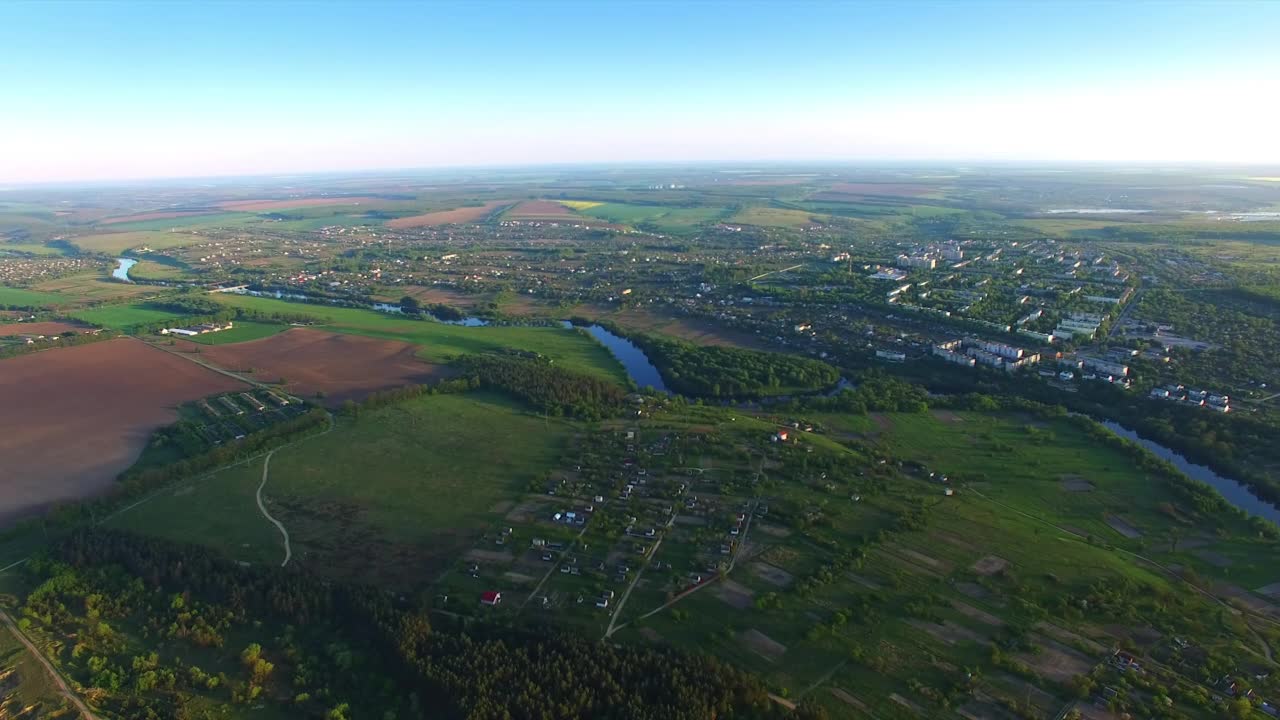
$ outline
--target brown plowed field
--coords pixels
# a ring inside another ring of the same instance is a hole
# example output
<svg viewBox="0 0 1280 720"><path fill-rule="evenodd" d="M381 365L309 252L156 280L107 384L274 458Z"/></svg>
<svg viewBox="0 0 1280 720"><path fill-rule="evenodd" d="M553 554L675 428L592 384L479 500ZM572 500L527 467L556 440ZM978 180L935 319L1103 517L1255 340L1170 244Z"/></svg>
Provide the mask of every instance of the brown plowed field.
<svg viewBox="0 0 1280 720"><path fill-rule="evenodd" d="M402 229L474 222L486 218L499 208L510 204L510 201L490 201L481 206L463 207L450 210L433 212L425 214L394 219L386 223L389 228Z"/></svg>
<svg viewBox="0 0 1280 720"><path fill-rule="evenodd" d="M234 371L253 369L252 377L263 382L274 382L284 377L288 390L300 396L310 398L323 391L327 405L335 406L349 399L358 400L376 391L395 388L414 383L423 383L446 376L447 370L442 366L427 363L415 358L416 346L406 343L304 328L294 328L264 339L224 345L200 346L200 360ZM180 349L191 350L196 347L192 342L178 342Z"/></svg>
<svg viewBox="0 0 1280 720"><path fill-rule="evenodd" d="M48 336L59 335L64 332L87 332L90 328L62 322L31 322L29 323L0 324L0 337L26 335L43 335Z"/></svg>
<svg viewBox="0 0 1280 720"><path fill-rule="evenodd" d="M230 211L243 212L258 212L335 205L346 205L365 204L379 201L380 198L368 196L355 196L351 197L308 198L280 200L269 200L263 199L253 200L231 201L219 203L219 207Z"/></svg>
<svg viewBox="0 0 1280 720"><path fill-rule="evenodd" d="M133 339L117 339L86 345L45 351L0 361L0 492L0 525L60 502L104 493L112 487L115 477L135 461L156 428L175 422L177 405L212 394L243 388L244 384Z"/></svg>

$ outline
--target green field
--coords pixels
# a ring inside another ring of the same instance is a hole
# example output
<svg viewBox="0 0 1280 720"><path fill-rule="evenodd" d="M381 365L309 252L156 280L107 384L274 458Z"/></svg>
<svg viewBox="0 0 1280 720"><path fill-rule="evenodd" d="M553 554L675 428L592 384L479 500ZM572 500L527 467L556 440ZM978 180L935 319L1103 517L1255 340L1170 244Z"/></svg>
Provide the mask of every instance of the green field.
<svg viewBox="0 0 1280 720"><path fill-rule="evenodd" d="M781 208L753 206L742 209L725 220L730 223L737 223L769 227L779 227L794 228L805 227L824 220L824 215L807 211Z"/></svg>
<svg viewBox="0 0 1280 720"><path fill-rule="evenodd" d="M182 267L150 260L142 260L129 269L129 277L133 280L161 280L190 279L193 275L185 271Z"/></svg>
<svg viewBox="0 0 1280 720"><path fill-rule="evenodd" d="M502 516L496 504L522 495L530 481L553 466L573 427L564 421L547 421L494 394L432 395L361 414L357 419L341 418L335 431L274 453L266 492L271 513L289 529L296 561L317 570L370 579L366 573L383 573L382 581L400 585L425 580L427 567L435 567L478 529ZM262 474L260 461L169 491L111 521L114 526L219 548L233 558L254 562L278 562L284 557L279 533L259 514L254 495ZM418 563L396 567L401 559Z"/></svg>
<svg viewBox="0 0 1280 720"><path fill-rule="evenodd" d="M208 241L206 237L189 233L174 233L152 230L128 230L122 225L109 226L113 231L71 238L70 242L85 251L117 254L127 250L146 246L155 249L161 249L195 244Z"/></svg>
<svg viewBox="0 0 1280 720"><path fill-rule="evenodd" d="M581 332L557 327L524 327L512 326L466 327L426 321L418 321L370 310L331 307L224 293L216 298L229 305L269 312L307 315L325 323L329 328L337 331L408 342L421 346L419 356L430 362L444 362L458 355L508 348L515 348L542 353L564 367L627 383L626 375L622 368L606 349Z"/></svg>
<svg viewBox="0 0 1280 720"><path fill-rule="evenodd" d="M0 307L9 305L27 307L34 307L49 306L67 303L70 299L63 296L51 293L34 291L17 288L4 287L0 286Z"/></svg>
<svg viewBox="0 0 1280 720"><path fill-rule="evenodd" d="M207 345L222 345L243 342L260 339L274 335L288 329L288 325L282 324L264 323L249 321L236 321L232 329L184 338L192 342Z"/></svg>
<svg viewBox="0 0 1280 720"><path fill-rule="evenodd" d="M0 243L0 255L6 251L17 253L22 253L45 256L53 256L63 254L63 250L57 247L35 243L15 243L7 242L5 243Z"/></svg>
<svg viewBox="0 0 1280 720"><path fill-rule="evenodd" d="M112 329L122 329L145 323L154 323L171 320L180 321L181 315L175 315L172 311L156 309L145 303L131 303L101 307L78 311L71 314L75 318L84 322Z"/></svg>
<svg viewBox="0 0 1280 720"><path fill-rule="evenodd" d="M717 207L702 207L688 208L667 206L618 203L604 203L581 210L581 214L604 220L611 223L628 225L645 224L661 231L676 232L691 229L695 226L721 219L725 213L725 209Z"/></svg>

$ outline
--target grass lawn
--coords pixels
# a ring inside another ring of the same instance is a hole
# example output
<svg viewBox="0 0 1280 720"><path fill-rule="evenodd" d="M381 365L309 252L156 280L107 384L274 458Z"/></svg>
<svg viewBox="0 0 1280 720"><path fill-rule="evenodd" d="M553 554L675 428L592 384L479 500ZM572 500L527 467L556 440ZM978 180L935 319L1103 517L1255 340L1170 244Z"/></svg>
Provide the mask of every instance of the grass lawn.
<svg viewBox="0 0 1280 720"><path fill-rule="evenodd" d="M222 345L249 341L268 337L288 329L288 325L245 321L236 321L232 329L184 338L192 342L207 345Z"/></svg>
<svg viewBox="0 0 1280 720"><path fill-rule="evenodd" d="M272 514L288 528L297 562L319 570L369 579L368 572L386 572L383 582L424 581L431 574L426 569L448 559L457 546L502 516L492 508L499 502L521 496L528 484L557 461L575 425L565 421L545 420L494 394L431 395L360 414L359 419L341 418L335 431L274 453L264 497ZM113 526L214 547L234 558L252 562L278 563L284 557L279 533L258 512L254 495L261 478L261 462L219 473L199 483L168 492L110 521ZM406 556L419 563L412 567L394 565Z"/></svg>
<svg viewBox="0 0 1280 720"><path fill-rule="evenodd" d="M178 320L182 317L167 310L154 309L145 303L130 303L96 308L78 311L71 314L75 318L84 322L112 329L121 329L140 324L158 322L169 320Z"/></svg>
<svg viewBox="0 0 1280 720"><path fill-rule="evenodd" d="M420 346L419 356L430 362L444 362L455 356L503 348L517 348L542 353L563 367L626 383L627 379L623 369L607 350L582 332L556 327L466 327L414 320L369 310L331 307L224 293L216 298L229 305L271 312L308 315L325 323L332 330L412 343Z"/></svg>
<svg viewBox="0 0 1280 720"><path fill-rule="evenodd" d="M35 291L17 288L0 287L0 306L11 306L32 307L49 306L67 303L70 299L66 297L52 293Z"/></svg>

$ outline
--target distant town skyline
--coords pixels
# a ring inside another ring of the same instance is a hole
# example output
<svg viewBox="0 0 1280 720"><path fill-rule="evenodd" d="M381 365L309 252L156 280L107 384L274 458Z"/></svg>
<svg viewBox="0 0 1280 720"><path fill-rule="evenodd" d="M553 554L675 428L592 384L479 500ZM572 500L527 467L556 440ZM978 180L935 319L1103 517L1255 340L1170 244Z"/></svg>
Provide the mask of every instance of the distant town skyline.
<svg viewBox="0 0 1280 720"><path fill-rule="evenodd" d="M1271 128L1280 108L1280 2L1085 3L430 3L18 3L0 4L0 73L7 102L0 119L0 184L542 164L807 162L1280 163L1280 136Z"/></svg>

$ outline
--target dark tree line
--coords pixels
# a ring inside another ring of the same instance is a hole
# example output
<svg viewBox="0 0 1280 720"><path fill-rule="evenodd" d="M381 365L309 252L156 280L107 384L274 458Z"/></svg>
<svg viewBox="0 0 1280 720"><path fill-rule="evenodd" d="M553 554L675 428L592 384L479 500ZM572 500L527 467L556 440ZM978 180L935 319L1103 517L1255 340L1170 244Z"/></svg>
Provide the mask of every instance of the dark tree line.
<svg viewBox="0 0 1280 720"><path fill-rule="evenodd" d="M556 367L547 360L540 358L483 354L464 357L455 362L475 387L493 387L509 393L529 403L540 410L555 415L565 415L588 419L598 419L615 415L621 408L627 393L616 384L593 376Z"/></svg>

